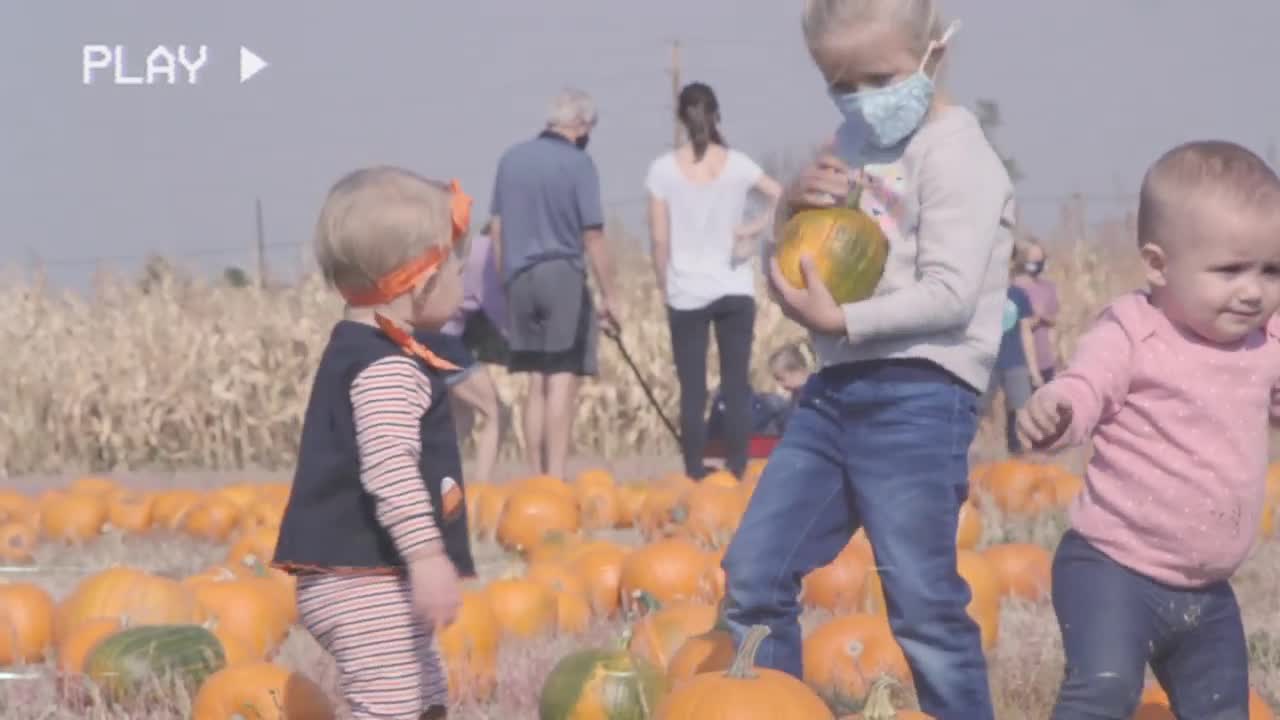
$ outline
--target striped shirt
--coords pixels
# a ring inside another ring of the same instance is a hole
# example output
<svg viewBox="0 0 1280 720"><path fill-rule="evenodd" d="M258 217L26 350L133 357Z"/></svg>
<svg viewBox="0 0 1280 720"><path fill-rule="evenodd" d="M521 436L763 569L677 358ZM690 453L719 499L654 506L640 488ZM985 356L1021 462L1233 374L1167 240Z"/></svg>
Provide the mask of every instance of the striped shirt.
<svg viewBox="0 0 1280 720"><path fill-rule="evenodd" d="M431 545L441 543L440 532L432 516L432 505L420 468L422 447L420 434L422 418L431 406L432 394L430 382L413 359L403 356L388 356L372 363L357 375L352 383L350 391L360 468L360 480L366 491L374 499L378 520L391 536L401 556L407 559Z"/></svg>

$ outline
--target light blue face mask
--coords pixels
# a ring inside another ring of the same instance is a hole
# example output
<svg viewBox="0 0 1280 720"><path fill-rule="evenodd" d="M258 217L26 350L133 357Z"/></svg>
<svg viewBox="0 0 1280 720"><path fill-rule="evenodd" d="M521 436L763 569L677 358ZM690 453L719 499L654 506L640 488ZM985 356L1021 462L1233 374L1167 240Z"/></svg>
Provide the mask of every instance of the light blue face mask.
<svg viewBox="0 0 1280 720"><path fill-rule="evenodd" d="M865 126L871 143L881 148L889 148L897 145L914 133L921 125L931 106L935 90L934 80L926 74L925 68L935 49L943 47L958 27L958 23L953 23L939 40L930 42L918 70L910 76L889 86L850 93L830 92L833 101L847 121Z"/></svg>

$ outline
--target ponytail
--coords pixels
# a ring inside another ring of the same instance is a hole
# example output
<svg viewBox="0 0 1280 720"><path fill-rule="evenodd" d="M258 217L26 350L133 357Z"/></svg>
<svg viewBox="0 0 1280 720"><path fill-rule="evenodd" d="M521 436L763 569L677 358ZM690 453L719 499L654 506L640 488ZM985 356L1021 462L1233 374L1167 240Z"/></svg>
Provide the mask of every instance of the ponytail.
<svg viewBox="0 0 1280 720"><path fill-rule="evenodd" d="M677 115L687 130L693 149L695 161L700 161L704 156L709 145L713 143L724 146L725 142L718 128L719 114L718 102L711 88L703 83L691 83L681 91L678 102Z"/></svg>

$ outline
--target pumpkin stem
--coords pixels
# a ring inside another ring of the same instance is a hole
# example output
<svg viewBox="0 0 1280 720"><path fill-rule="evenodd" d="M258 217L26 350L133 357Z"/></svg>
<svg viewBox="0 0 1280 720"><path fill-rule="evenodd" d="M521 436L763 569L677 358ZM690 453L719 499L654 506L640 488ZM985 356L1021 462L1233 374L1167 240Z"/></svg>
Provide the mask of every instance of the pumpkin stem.
<svg viewBox="0 0 1280 720"><path fill-rule="evenodd" d="M268 575L266 565L256 555L249 553L242 557L241 564L245 566L252 571L254 576L259 577L265 577Z"/></svg>
<svg viewBox="0 0 1280 720"><path fill-rule="evenodd" d="M634 629L632 625L625 625L619 637L618 650L623 652L627 651L634 633Z"/></svg>
<svg viewBox="0 0 1280 720"><path fill-rule="evenodd" d="M725 677L737 679L751 679L756 677L754 671L755 659L761 644L771 632L768 626L762 625L755 625L750 628L730 667L725 673Z"/></svg>
<svg viewBox="0 0 1280 720"><path fill-rule="evenodd" d="M867 700L862 712L862 717L868 720L894 720L898 716L891 700L892 693L897 685L896 681L888 676L882 675L873 682L867 696Z"/></svg>
<svg viewBox="0 0 1280 720"><path fill-rule="evenodd" d="M661 602L651 593L644 590L639 590L635 595L639 603L647 612L652 613L661 610L662 606Z"/></svg>
<svg viewBox="0 0 1280 720"><path fill-rule="evenodd" d="M854 179L852 183L852 189L846 200L846 208L860 211L860 200L863 193L864 186L860 179Z"/></svg>

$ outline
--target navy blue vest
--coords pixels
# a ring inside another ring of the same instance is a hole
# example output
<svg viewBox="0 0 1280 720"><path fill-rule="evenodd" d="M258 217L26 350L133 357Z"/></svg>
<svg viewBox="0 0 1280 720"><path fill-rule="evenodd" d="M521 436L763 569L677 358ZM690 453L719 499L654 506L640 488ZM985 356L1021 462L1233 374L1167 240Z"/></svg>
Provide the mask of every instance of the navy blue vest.
<svg viewBox="0 0 1280 720"><path fill-rule="evenodd" d="M376 518L374 499L364 489L360 479L350 388L356 376L372 363L392 355L408 357L403 350L377 328L345 320L335 326L319 363L305 415L295 476L281 526L273 563L291 570L335 568L398 568L405 564L392 539ZM469 541L461 458L442 373L418 361L432 388L432 405L421 421L421 472L431 500L434 519L443 539L446 552L462 577L476 574ZM445 518L441 483L451 477L463 491L463 501Z"/></svg>

